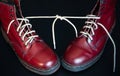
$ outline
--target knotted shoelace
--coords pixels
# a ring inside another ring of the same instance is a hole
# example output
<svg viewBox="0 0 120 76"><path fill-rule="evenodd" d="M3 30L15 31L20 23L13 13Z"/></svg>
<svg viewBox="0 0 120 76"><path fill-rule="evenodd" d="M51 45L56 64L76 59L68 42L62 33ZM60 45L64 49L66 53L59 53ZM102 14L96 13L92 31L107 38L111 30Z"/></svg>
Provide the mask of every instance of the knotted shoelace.
<svg viewBox="0 0 120 76"><path fill-rule="evenodd" d="M78 33L76 28L75 25L68 19L94 19L92 20L84 22L89 25L85 25L83 28L89 29L87 30L81 31L79 32L90 40L92 41L93 39L93 37L91 36L95 35L94 29L95 30L99 29L98 28L98 26L102 27L103 29L106 33L110 39L113 45L114 50L114 54L113 61L114 62L113 67L113 72L115 72L116 64L116 46L114 41L107 29L106 30L105 26L98 22L97 24L94 20L100 19L101 18L94 15L90 15L92 14L85 16L81 17L77 16L58 16L60 15L52 16L31 16L23 18L17 18L18 22L19 20L20 22L17 28L17 32L19 32L19 35L23 41L25 41L25 45L29 45L27 44L30 43L37 37L39 36L37 35L31 34L36 32L34 31L36 30L30 30L32 27L32 25L30 24L28 19L35 19L39 18L37 19L41 18L46 19L44 18L48 18L52 19L50 18L55 18L52 24L52 34L54 49L56 49L56 44L55 33L55 29L54 31L55 24L57 20L63 20L67 22L73 27L75 31L76 37L78 37ZM8 35L10 30L11 25L16 21L14 20L13 20L9 23L8 27L7 32ZM28 34L29 36L26 42L25 39L25 38ZM25 29L27 26L28 30ZM24 33L22 36L23 31ZM29 35L30 34L32 35Z"/></svg>

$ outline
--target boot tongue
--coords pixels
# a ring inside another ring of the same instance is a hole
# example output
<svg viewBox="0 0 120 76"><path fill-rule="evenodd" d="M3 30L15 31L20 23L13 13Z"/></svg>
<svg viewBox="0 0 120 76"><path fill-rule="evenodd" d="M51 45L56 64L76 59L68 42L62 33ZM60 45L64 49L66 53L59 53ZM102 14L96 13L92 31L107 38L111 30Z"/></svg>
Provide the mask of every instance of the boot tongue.
<svg viewBox="0 0 120 76"><path fill-rule="evenodd" d="M14 5L14 0L0 0L0 2L2 2L12 5Z"/></svg>

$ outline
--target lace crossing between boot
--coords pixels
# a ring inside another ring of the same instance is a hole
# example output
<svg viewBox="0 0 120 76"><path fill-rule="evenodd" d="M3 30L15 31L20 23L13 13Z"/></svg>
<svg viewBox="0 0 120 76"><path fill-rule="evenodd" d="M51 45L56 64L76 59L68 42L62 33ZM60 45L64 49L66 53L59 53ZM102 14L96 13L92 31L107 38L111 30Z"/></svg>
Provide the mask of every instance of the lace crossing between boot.
<svg viewBox="0 0 120 76"><path fill-rule="evenodd" d="M35 16L25 17L28 19L32 19L39 18L37 19L41 18L45 19L43 18L49 18L47 19L51 18L49 19L54 18L55 18L52 24L52 35L53 41L54 49L56 49L56 44L55 33L55 29L54 31L55 24L57 20L63 20L67 22L74 28L76 37L78 37L78 33L76 28L75 25L68 19L89 19L93 18L96 19L100 19L100 17L96 17L86 16L80 16L82 17L76 16L61 16L58 15L54 16Z"/></svg>
<svg viewBox="0 0 120 76"><path fill-rule="evenodd" d="M78 33L76 28L75 25L68 19L94 19L92 20L84 22L88 25L83 26L85 27L82 27L87 29L89 30L80 31L80 33L91 40L93 40L92 36L95 35L94 29L95 30L99 29L98 28L98 26L102 27L106 33L109 37L113 45L114 49L114 55L113 59L114 57L113 61L114 59L113 63L114 61L113 68L113 72L115 72L116 64L116 47L115 43L113 39L106 28L100 23L95 23L97 22L93 21L101 18L94 15L89 15L81 17L77 16L60 16L58 15L54 16L31 16L23 18L17 18L18 21L21 21L18 27L17 28L17 32L19 32L19 35L24 42L25 37L29 34L31 34L28 38L28 39L25 43L26 46L27 44L32 42L34 39L35 38L39 36L37 35L33 35L32 33L36 32L33 30L28 30L32 28L32 25L30 24L28 19L37 19L41 18L45 19L48 18L46 19L51 18L49 19L54 18L55 18L52 24L52 34L54 49L56 49L56 44L55 33L55 29L54 31L55 24L58 19L61 20L63 20L67 22L73 27L75 31L76 37L78 37ZM12 24L12 22L13 24L15 20L13 20L9 23L7 31L7 34L9 34L10 28ZM24 35L21 34L24 32L25 28L26 27L29 29L25 31ZM24 22L25 24L22 23Z"/></svg>

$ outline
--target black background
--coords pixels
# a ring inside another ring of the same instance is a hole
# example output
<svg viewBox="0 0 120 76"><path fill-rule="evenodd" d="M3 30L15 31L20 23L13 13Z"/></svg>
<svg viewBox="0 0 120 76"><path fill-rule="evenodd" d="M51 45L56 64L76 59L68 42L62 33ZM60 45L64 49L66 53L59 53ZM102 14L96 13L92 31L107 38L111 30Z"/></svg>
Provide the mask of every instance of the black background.
<svg viewBox="0 0 120 76"><path fill-rule="evenodd" d="M97 0L22 0L21 3L23 13L25 17L28 16L48 15L55 15L57 14L62 16L66 15L73 16L85 16L90 13L90 12L95 5L95 4ZM113 68L113 47L111 42L109 39L104 50L104 52L102 56L98 62L88 69L81 72L76 72L78 73L71 72L65 69L61 66L59 70L55 73L49 76L117 76L115 75L119 76L120 70L120 29L120 4L119 6L120 1L118 0L116 7L117 11L116 9L117 18L116 25L112 33L111 34L116 44L117 50L117 57L116 72L114 73L112 72ZM12 49L7 43L4 39L0 30L0 76L39 76L39 75L29 71L30 70L25 69L16 56L12 50ZM67 22L58 20L55 25L56 39L57 49L53 51L55 51L59 57L61 59L64 52L66 48L69 44L75 37L74 29L70 26ZM33 26L33 29L35 29L38 35L53 49L52 38L52 34L51 25L53 21L53 19L32 19L30 21ZM70 19L76 26L78 30L79 31L82 27L84 24L85 20L76 20Z"/></svg>

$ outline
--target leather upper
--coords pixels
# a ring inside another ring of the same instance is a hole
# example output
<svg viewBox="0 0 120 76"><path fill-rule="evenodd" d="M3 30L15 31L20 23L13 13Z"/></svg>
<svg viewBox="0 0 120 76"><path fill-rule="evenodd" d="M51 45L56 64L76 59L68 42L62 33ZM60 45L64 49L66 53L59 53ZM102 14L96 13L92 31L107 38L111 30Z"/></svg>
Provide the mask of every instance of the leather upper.
<svg viewBox="0 0 120 76"><path fill-rule="evenodd" d="M9 42L13 49L20 59L29 65L35 68L42 70L47 70L55 66L56 65L58 60L56 55L53 51L53 50L48 47L42 39L38 37L33 40L32 43L28 43L27 47L25 44L25 40L26 42L27 38L26 36L24 42L19 35L19 32L16 31L17 28L20 23L17 19L17 14L22 17L23 17L21 11L20 6L18 0L14 0L17 6L1 2L0 3L0 18L1 26L5 34L9 40ZM7 32L9 23L13 20L15 20L11 25L8 35ZM22 36L24 34L23 32ZM33 35L35 34L34 32ZM16 9L17 8L19 9Z"/></svg>
<svg viewBox="0 0 120 76"><path fill-rule="evenodd" d="M95 35L92 36L93 40L90 40L86 37L80 34L78 38L77 38L73 41L72 42L68 47L65 53L63 58L64 60L64 61L73 66L79 66L85 64L89 62L95 58L99 55L100 55L102 51L104 48L106 42L108 38L108 36L102 27L98 26L98 29L96 30L94 30ZM95 6L91 12L91 14L95 15L101 18L97 20L96 19L96 23L100 23L110 32L111 32L113 27L114 27L115 23L115 18L116 20L115 14L115 10L116 0L98 0ZM84 29L85 28L81 29L84 30Z"/></svg>

